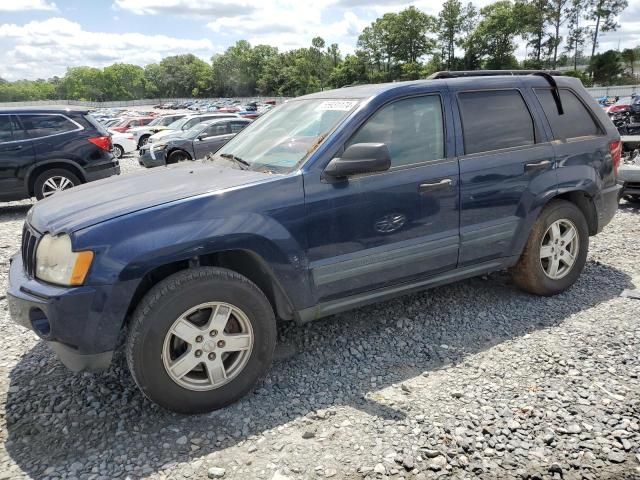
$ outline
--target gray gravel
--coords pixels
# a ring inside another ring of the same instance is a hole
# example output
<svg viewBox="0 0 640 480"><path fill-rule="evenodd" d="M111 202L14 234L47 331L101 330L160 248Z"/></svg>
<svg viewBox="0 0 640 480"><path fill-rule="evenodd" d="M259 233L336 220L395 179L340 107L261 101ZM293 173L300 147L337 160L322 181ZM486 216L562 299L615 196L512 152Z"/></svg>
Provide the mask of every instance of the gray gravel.
<svg viewBox="0 0 640 480"><path fill-rule="evenodd" d="M640 211L626 203L606 231L592 240L588 264L578 283L566 293L552 298L537 298L516 290L502 273L439 288L350 312L303 327L280 325L278 362L252 395L224 410L207 415L186 417L166 412L146 401L133 384L120 354L113 368L102 374L73 374L65 369L33 334L14 325L8 318L5 293L8 258L18 247L22 222L30 201L0 205L0 330L5 344L0 364L0 478L71 478L86 479L135 478L314 479L443 478L604 479L640 478L640 300L619 297L621 291L640 284ZM139 169L133 157L122 160L124 173Z"/></svg>

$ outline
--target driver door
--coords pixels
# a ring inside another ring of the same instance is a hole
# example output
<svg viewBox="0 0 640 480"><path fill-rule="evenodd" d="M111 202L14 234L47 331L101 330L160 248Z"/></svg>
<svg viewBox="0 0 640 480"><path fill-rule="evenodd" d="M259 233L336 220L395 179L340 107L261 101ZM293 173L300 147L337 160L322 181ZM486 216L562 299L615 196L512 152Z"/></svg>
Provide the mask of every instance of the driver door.
<svg viewBox="0 0 640 480"><path fill-rule="evenodd" d="M358 143L385 143L391 155L391 167L388 171L353 176L339 182L326 182L314 175L305 176L305 195L307 214L308 258L319 301L351 295L454 269L457 264L459 236L459 218L458 199L459 175L457 159L453 155L453 144L446 138L445 131L452 131L450 110L441 93L435 93L397 100L378 109L346 143L345 147Z"/></svg>
<svg viewBox="0 0 640 480"><path fill-rule="evenodd" d="M217 122L209 126L204 133L199 136L193 143L194 147L195 159L200 159L205 157L209 153L214 153L226 143L232 136L230 128L229 121L225 121L221 122Z"/></svg>

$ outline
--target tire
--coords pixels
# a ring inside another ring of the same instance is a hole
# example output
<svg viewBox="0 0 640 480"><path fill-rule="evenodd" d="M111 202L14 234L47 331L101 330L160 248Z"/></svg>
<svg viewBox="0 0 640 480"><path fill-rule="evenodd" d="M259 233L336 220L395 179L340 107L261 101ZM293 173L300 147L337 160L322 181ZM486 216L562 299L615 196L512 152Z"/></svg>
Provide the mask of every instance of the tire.
<svg viewBox="0 0 640 480"><path fill-rule="evenodd" d="M247 278L227 269L212 267L201 267L178 272L161 281L148 292L137 307L131 320L126 347L127 362L135 382L146 397L164 408L177 412L191 414L207 412L222 408L236 401L250 391L271 366L276 340L276 325L273 309L262 291ZM222 337L231 343L228 332L205 329L195 331L188 345L180 339L191 335L193 325L200 329L218 313L213 314L214 308L220 308L223 315L230 307L235 309L223 324L241 331L239 336L245 338L253 337L252 346L242 351L224 354L220 349ZM185 360L202 363L193 367L185 367L181 378L168 372ZM218 386L211 379L225 355L226 359L223 366L226 377L217 375ZM210 302L220 302L220 307L202 308ZM184 322L185 314L192 311L187 328ZM165 355L177 352L175 358ZM181 337L173 333L179 329Z"/></svg>
<svg viewBox="0 0 640 480"><path fill-rule="evenodd" d="M517 286L530 293L545 296L555 295L564 291L574 284L582 271L586 262L589 243L589 234L587 222L582 212L572 203L562 200L555 200L545 206L531 231L523 252L518 262L512 270L513 279ZM566 235L572 228L576 239L566 243L567 235L564 240L558 234ZM570 262L572 257L569 253L573 248L574 260L570 267L564 262ZM554 279L554 262L558 265ZM560 241L553 241L554 233L556 238ZM557 226L559 230L554 230L553 225Z"/></svg>
<svg viewBox="0 0 640 480"><path fill-rule="evenodd" d="M624 195L623 198L629 202L634 203L640 203L640 195Z"/></svg>
<svg viewBox="0 0 640 480"><path fill-rule="evenodd" d="M114 144L113 147L113 154L115 158L120 159L122 158L124 154L124 150L123 147L117 144Z"/></svg>
<svg viewBox="0 0 640 480"><path fill-rule="evenodd" d="M143 135L139 140L138 144L138 148L139 150L142 146L146 145L150 136L151 135Z"/></svg>
<svg viewBox="0 0 640 480"><path fill-rule="evenodd" d="M183 161L190 160L191 158L189 154L181 150L176 150L172 152L171 152L168 157L167 162L169 164L177 163Z"/></svg>
<svg viewBox="0 0 640 480"><path fill-rule="evenodd" d="M59 168L55 168L41 173L36 179L34 183L34 194L39 201L60 191L69 189L82 183L80 179L74 174L68 170Z"/></svg>

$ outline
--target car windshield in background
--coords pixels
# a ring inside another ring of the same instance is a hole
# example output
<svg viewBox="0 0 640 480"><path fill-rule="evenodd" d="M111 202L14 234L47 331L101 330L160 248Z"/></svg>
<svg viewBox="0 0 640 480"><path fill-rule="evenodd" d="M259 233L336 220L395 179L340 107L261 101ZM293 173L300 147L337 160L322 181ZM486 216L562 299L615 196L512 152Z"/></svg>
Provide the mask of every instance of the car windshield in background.
<svg viewBox="0 0 640 480"><path fill-rule="evenodd" d="M159 118L156 118L147 124L147 126L155 126L160 125L164 125L166 124L162 123L163 119L162 117L157 117Z"/></svg>
<svg viewBox="0 0 640 480"><path fill-rule="evenodd" d="M254 122L235 137L214 155L213 160L236 158L247 163L252 170L269 170L284 174L299 165L358 104L360 100L346 99L314 99L312 100L292 100L277 107Z"/></svg>
<svg viewBox="0 0 640 480"><path fill-rule="evenodd" d="M173 129L177 130L182 129L185 123L189 120L187 116L177 120L169 124L168 127L169 129Z"/></svg>
<svg viewBox="0 0 640 480"><path fill-rule="evenodd" d="M627 105L631 104L632 100L632 97L622 97L614 104L617 105Z"/></svg>
<svg viewBox="0 0 640 480"><path fill-rule="evenodd" d="M208 128L209 123L205 122L201 122L188 129L181 133L182 137L194 139Z"/></svg>

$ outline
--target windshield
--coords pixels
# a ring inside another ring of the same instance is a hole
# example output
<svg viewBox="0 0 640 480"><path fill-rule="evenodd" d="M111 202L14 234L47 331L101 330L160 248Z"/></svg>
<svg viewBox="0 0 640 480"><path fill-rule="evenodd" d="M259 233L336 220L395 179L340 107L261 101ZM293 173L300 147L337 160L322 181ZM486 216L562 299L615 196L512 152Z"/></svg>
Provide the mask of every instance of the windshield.
<svg viewBox="0 0 640 480"><path fill-rule="evenodd" d="M194 139L208 128L209 124L207 123L201 122L183 132L182 132L181 136Z"/></svg>
<svg viewBox="0 0 640 480"><path fill-rule="evenodd" d="M627 105L631 104L631 97L622 97L617 101L615 105Z"/></svg>
<svg viewBox="0 0 640 480"><path fill-rule="evenodd" d="M311 100L292 100L275 108L251 124L216 153L212 159L225 159L231 156L238 158L249 164L249 168L256 170L265 169L281 173L289 171L294 168L319 146L326 137L358 104L359 100L343 100L313 99Z"/></svg>
<svg viewBox="0 0 640 480"><path fill-rule="evenodd" d="M154 119L146 125L148 126L152 126L161 125L162 118L160 117Z"/></svg>
<svg viewBox="0 0 640 480"><path fill-rule="evenodd" d="M171 123L168 126L169 129L173 129L178 130L182 129L184 125L189 119L188 117L184 117Z"/></svg>

